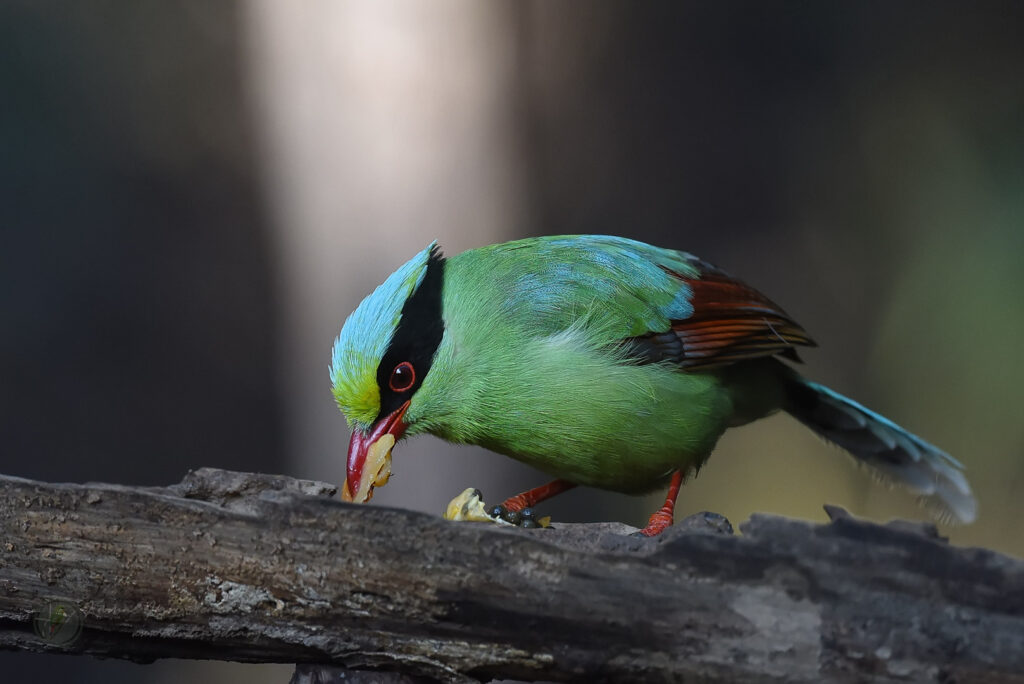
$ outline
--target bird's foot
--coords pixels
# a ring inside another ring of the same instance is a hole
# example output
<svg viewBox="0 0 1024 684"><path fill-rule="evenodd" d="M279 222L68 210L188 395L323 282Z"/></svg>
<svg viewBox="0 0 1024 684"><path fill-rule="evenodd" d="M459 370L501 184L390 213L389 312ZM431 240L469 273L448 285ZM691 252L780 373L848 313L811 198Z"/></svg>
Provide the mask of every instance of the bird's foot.
<svg viewBox="0 0 1024 684"><path fill-rule="evenodd" d="M550 527L550 516L546 516L542 518L536 518L532 507L528 507L517 510L511 510L502 504L491 506L488 510L489 514L495 522L501 522L526 528Z"/></svg>
<svg viewBox="0 0 1024 684"><path fill-rule="evenodd" d="M672 475L665 502L661 508L650 516L647 526L638 532L637 536L651 537L658 536L674 523L673 515L675 503L684 478L683 470L676 470Z"/></svg>
<svg viewBox="0 0 1024 684"><path fill-rule="evenodd" d="M516 495L505 500L500 506L510 512L517 512L530 507L530 502L524 493Z"/></svg>
<svg viewBox="0 0 1024 684"><path fill-rule="evenodd" d="M646 527L635 534L647 537L653 537L659 535L673 524L673 515L671 511L667 512L663 509L652 514Z"/></svg>
<svg viewBox="0 0 1024 684"><path fill-rule="evenodd" d="M550 517L535 518L532 508L528 507L518 511L510 510L503 505L487 506L482 499L482 493L478 489L468 488L449 503L443 516L445 520L460 521L487 522L530 528L545 527L550 526Z"/></svg>

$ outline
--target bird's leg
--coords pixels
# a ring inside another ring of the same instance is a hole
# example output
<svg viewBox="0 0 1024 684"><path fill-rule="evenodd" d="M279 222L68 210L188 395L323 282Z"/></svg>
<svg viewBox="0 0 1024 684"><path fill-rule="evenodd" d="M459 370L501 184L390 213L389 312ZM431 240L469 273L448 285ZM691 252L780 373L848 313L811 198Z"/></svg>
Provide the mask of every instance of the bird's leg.
<svg viewBox="0 0 1024 684"><path fill-rule="evenodd" d="M646 527L639 532L640 535L650 537L659 535L666 529L673 524L673 515L674 507L683 479L682 470L678 470L673 473L664 505L659 510L652 514Z"/></svg>
<svg viewBox="0 0 1024 684"><path fill-rule="evenodd" d="M553 497L576 486L577 484L561 479L556 480L506 499L502 505L509 511L517 512Z"/></svg>

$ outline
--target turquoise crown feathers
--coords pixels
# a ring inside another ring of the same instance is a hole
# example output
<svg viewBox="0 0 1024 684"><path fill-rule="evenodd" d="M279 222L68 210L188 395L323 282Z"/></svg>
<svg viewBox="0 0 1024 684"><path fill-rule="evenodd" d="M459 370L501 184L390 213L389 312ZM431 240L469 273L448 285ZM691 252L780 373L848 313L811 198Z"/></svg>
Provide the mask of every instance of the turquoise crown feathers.
<svg viewBox="0 0 1024 684"><path fill-rule="evenodd" d="M400 267L359 304L346 320L334 344L329 370L335 401L350 423L369 425L375 419L380 407L380 396L377 384L377 368L386 352L400 321L404 304L422 283L430 257L438 244L434 241Z"/></svg>

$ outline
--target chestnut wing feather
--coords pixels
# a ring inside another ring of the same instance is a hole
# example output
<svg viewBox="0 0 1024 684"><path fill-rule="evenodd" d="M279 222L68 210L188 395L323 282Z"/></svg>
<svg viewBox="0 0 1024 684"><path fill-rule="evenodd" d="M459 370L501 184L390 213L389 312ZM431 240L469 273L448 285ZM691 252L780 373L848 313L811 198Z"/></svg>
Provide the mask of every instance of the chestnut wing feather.
<svg viewBox="0 0 1024 684"><path fill-rule="evenodd" d="M669 362L677 364L687 371L702 371L731 364L740 361L779 354L798 362L795 346L816 346L806 331L780 307L758 291L705 262L697 262L701 277L692 278L673 272L672 276L681 280L692 290L693 314L684 320L672 320L670 330L629 338L626 342L630 354L643 362Z"/></svg>

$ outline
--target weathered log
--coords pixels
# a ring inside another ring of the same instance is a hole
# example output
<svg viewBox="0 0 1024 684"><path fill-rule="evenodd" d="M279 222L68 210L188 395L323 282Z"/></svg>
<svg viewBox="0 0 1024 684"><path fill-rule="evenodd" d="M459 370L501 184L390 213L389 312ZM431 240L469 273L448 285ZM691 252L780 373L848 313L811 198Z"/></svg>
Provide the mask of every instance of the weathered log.
<svg viewBox="0 0 1024 684"><path fill-rule="evenodd" d="M757 515L743 526L744 535L721 534L722 520L710 515L691 519L655 540L628 536L632 528L616 524L566 525L537 530L448 522L425 514L333 501L330 485L287 478L203 469L168 488L141 488L102 484L52 484L0 476L0 648L96 655L143 661L164 657L323 664L455 681L500 677L526 680L796 682L851 681L1024 682L1024 562L988 550L951 547L927 525L876 525L839 515L827 526ZM59 620L46 609L67 608Z"/></svg>

